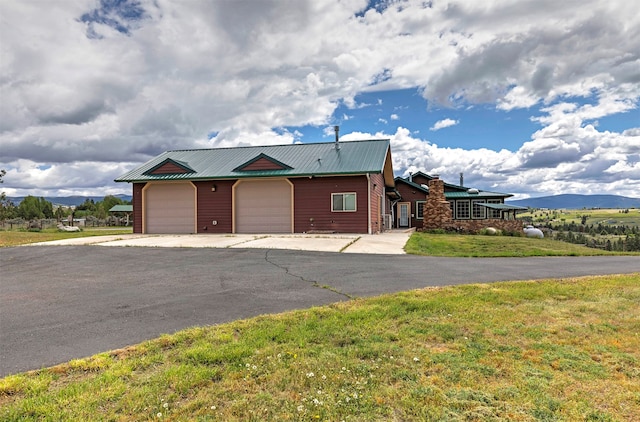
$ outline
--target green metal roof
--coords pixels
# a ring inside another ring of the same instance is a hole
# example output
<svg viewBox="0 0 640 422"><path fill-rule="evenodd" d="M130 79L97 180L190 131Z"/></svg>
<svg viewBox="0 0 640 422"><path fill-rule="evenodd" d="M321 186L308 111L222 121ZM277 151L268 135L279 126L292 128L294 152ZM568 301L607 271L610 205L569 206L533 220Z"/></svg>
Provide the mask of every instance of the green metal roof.
<svg viewBox="0 0 640 422"><path fill-rule="evenodd" d="M469 193L469 188L457 185L449 184L445 182L445 186L456 189L460 191L445 191L445 199L476 199L499 198L504 198L514 196L511 194L478 190L478 193ZM428 194L429 190L428 188L414 182L410 181L407 178L398 177L394 178L396 182L402 182L416 189ZM431 176L425 175L426 176L431 178Z"/></svg>
<svg viewBox="0 0 640 422"><path fill-rule="evenodd" d="M398 182L402 182L412 187L425 193L428 193L429 191L428 187L426 185L424 186L421 185L404 178L400 177L396 177L395 179L396 183Z"/></svg>
<svg viewBox="0 0 640 422"><path fill-rule="evenodd" d="M339 142L337 150L335 142L246 147L167 151L135 169L114 180L118 182L144 182L162 180L188 180L233 179L252 177L289 177L383 173L387 165L392 173L389 150L390 144L389 140L356 141ZM248 171L238 170L238 167L262 155L290 167L276 170L260 170ZM149 174L168 159L182 164L195 172L176 174ZM393 175L390 182L393 186Z"/></svg>
<svg viewBox="0 0 640 422"><path fill-rule="evenodd" d="M499 210L518 211L525 211L529 209L525 207L524 207L506 204L498 204L484 203L480 203L476 205L478 205L493 209Z"/></svg>
<svg viewBox="0 0 640 422"><path fill-rule="evenodd" d="M468 191L452 192L445 192L446 199L477 199L496 198L500 198L511 197L512 195L510 194L494 192L479 190L478 193L469 193Z"/></svg>
<svg viewBox="0 0 640 422"><path fill-rule="evenodd" d="M133 205L114 205L113 207L109 209L109 212L133 212Z"/></svg>

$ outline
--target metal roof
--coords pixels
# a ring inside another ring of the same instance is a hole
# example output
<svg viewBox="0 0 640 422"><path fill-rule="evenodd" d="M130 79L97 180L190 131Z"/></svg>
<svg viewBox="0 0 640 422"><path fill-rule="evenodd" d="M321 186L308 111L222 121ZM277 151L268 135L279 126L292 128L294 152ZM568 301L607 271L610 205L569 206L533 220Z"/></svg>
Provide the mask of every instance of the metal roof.
<svg viewBox="0 0 640 422"><path fill-rule="evenodd" d="M133 205L130 205L123 204L119 205L114 205L111 209L110 207L109 212L133 212Z"/></svg>
<svg viewBox="0 0 640 422"><path fill-rule="evenodd" d="M445 192L445 197L448 199L475 199L498 198L502 198L514 196L510 194L494 192L479 190L478 193L470 193L466 191L454 192Z"/></svg>
<svg viewBox="0 0 640 422"><path fill-rule="evenodd" d="M167 151L129 172L115 179L116 182L144 182L160 180L188 180L235 179L253 177L289 177L385 173L385 180L389 178L393 187L393 179L390 158L390 141L385 140L371 140L340 142L336 146L336 142L243 147ZM237 167L261 155L292 167L274 170L263 170L243 171ZM175 174L148 174L156 167L169 160L182 163L195 172ZM390 177L386 176L391 169Z"/></svg>
<svg viewBox="0 0 640 422"><path fill-rule="evenodd" d="M469 188L457 185L449 184L445 182L445 186L454 189L459 189L459 191L445 191L444 194L446 199L476 199L499 198L504 198L514 196L511 194L478 190L478 193L468 193ZM397 177L395 179L396 182L402 182L410 186L427 194L430 192L428 188L414 182L410 181L407 178ZM431 176L425 175L422 173L424 176L432 178Z"/></svg>
<svg viewBox="0 0 640 422"><path fill-rule="evenodd" d="M528 208L519 206L504 204L479 203L478 205L493 209L499 210L520 211L524 211L528 210Z"/></svg>

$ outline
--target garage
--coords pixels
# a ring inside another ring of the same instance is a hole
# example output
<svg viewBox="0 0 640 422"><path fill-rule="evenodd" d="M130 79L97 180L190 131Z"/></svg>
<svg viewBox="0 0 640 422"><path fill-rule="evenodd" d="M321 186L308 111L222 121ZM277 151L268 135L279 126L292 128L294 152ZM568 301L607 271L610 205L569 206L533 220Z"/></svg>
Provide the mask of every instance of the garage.
<svg viewBox="0 0 640 422"><path fill-rule="evenodd" d="M287 180L239 180L234 187L234 212L235 216L234 225L236 233L293 233L292 208L293 185Z"/></svg>
<svg viewBox="0 0 640 422"><path fill-rule="evenodd" d="M168 183L156 184L152 183L147 185L144 190L144 207L145 233L154 234L186 234L195 233L196 229L195 224L196 210L195 212L196 194L196 188L191 182L185 183Z"/></svg>

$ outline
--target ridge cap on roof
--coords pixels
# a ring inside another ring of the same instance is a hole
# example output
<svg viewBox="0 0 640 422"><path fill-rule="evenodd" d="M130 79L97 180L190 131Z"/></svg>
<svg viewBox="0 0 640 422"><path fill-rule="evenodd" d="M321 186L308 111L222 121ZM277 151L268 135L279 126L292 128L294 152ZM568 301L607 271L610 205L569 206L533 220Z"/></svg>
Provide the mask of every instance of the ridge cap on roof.
<svg viewBox="0 0 640 422"><path fill-rule="evenodd" d="M219 150L238 149L261 148L281 147L298 146L323 145L335 145L335 141L329 141L325 142L314 142L285 144L265 145L244 145L229 147L192 148L167 150L162 153L179 152L200 151ZM344 141L340 141L339 144L342 145L353 143L368 142L381 142L383 141L390 142L390 138L381 138L377 139L367 139Z"/></svg>

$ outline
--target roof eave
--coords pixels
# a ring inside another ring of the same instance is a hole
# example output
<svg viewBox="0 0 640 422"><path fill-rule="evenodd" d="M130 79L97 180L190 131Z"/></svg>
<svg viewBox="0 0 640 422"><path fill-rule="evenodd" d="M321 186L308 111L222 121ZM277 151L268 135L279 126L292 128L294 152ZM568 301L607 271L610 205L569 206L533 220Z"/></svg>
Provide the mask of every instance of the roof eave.
<svg viewBox="0 0 640 422"><path fill-rule="evenodd" d="M142 178L128 179L122 178L114 179L115 182L120 182L137 183L163 181L192 181L225 180L245 179L256 178L293 178L316 177L347 176L363 176L367 174L379 174L383 172L380 170L363 170L365 171L349 172L313 173L277 174L264 174L260 175L256 174L244 174L224 176L205 176L197 177L185 175L187 177L174 177L168 178L164 176L160 176L157 178Z"/></svg>

